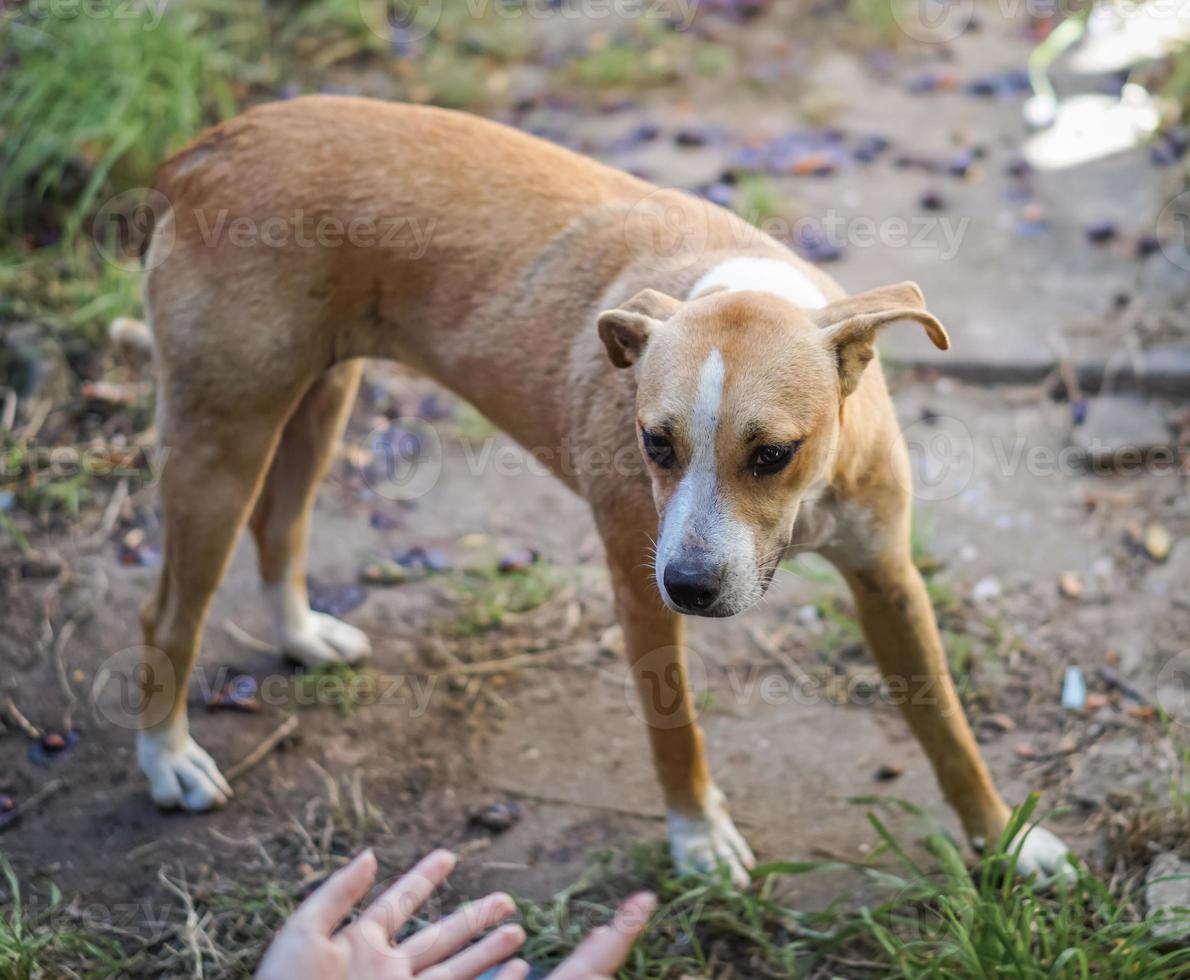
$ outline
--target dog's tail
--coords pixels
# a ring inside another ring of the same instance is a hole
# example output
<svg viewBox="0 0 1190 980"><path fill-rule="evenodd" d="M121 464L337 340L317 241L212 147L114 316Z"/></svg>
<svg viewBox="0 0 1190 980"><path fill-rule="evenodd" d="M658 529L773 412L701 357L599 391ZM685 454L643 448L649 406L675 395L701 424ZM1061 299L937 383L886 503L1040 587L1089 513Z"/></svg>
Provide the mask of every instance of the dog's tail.
<svg viewBox="0 0 1190 980"><path fill-rule="evenodd" d="M140 320L121 316L111 321L108 332L110 340L116 349L127 356L135 358L147 358L152 356L155 348L154 336L148 324Z"/></svg>

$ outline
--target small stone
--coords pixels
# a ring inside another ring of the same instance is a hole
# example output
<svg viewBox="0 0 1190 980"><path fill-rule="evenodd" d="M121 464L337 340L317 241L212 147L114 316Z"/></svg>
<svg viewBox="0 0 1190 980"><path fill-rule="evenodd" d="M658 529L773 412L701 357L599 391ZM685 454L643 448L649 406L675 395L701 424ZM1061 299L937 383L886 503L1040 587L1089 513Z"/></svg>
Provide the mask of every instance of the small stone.
<svg viewBox="0 0 1190 980"><path fill-rule="evenodd" d="M517 824L522 816L522 809L518 803L512 800L496 802L488 805L478 812L472 815L470 819L472 824L496 834L505 832Z"/></svg>
<svg viewBox="0 0 1190 980"><path fill-rule="evenodd" d="M1144 536L1144 547L1147 554L1155 561L1163 562L1168 559L1172 546L1172 540L1169 532L1161 523L1153 522L1147 526Z"/></svg>
<svg viewBox="0 0 1190 980"><path fill-rule="evenodd" d="M1155 406L1141 399L1120 395L1094 397L1087 400L1082 422L1073 426L1070 436L1070 443L1083 452L1092 465L1114 468L1138 467L1149 454L1170 448L1171 438L1164 416Z"/></svg>
<svg viewBox="0 0 1190 980"><path fill-rule="evenodd" d="M1063 708L1072 711L1082 711L1086 706L1087 696L1086 683L1082 670L1076 666L1068 667L1065 673L1061 696L1061 704Z"/></svg>
<svg viewBox="0 0 1190 980"><path fill-rule="evenodd" d="M623 656L626 651L625 643L621 627L617 623L605 628L599 639L599 649L601 653L618 656Z"/></svg>
<svg viewBox="0 0 1190 980"><path fill-rule="evenodd" d="M904 773L903 767L890 764L882 764L874 774L874 778L878 781L886 782L895 780L901 777Z"/></svg>
<svg viewBox="0 0 1190 980"><path fill-rule="evenodd" d="M1081 577L1077 572L1069 571L1062 574L1059 578L1058 586L1060 594L1064 597L1069 599L1076 600L1082 597L1084 589Z"/></svg>
<svg viewBox="0 0 1190 980"><path fill-rule="evenodd" d="M377 559L367 563L361 571L360 579L366 584L385 586L397 585L409 581L411 575L409 569L397 562L385 559Z"/></svg>
<svg viewBox="0 0 1190 980"><path fill-rule="evenodd" d="M816 624L820 621L822 616L821 611L817 605L810 604L800 606L797 612L797 619L800 624L808 626Z"/></svg>
<svg viewBox="0 0 1190 980"><path fill-rule="evenodd" d="M60 576L66 565L60 556L50 553L31 551L22 557L20 567L22 577L27 579L44 580L54 579Z"/></svg>
<svg viewBox="0 0 1190 980"><path fill-rule="evenodd" d="M253 676L240 674L230 679L219 689L211 694L207 701L207 706L212 709L223 708L253 712L261 709L258 697L258 686Z"/></svg>
<svg viewBox="0 0 1190 980"><path fill-rule="evenodd" d="M996 713L985 717L980 720L982 724L1002 732L1008 732L1014 730L1016 726L1015 721L1008 714Z"/></svg>
<svg viewBox="0 0 1190 980"><path fill-rule="evenodd" d="M979 603L989 605L996 603L1002 596L1002 588L998 579L993 576L988 576L979 580L972 589L972 598Z"/></svg>
<svg viewBox="0 0 1190 980"><path fill-rule="evenodd" d="M531 548L518 548L503 556L500 560L498 567L499 572L506 574L525 571L531 566L537 563L540 556L538 550Z"/></svg>
<svg viewBox="0 0 1190 980"><path fill-rule="evenodd" d="M1182 859L1177 853L1167 852L1157 856L1147 872L1144 891L1147 910L1146 921L1150 924L1153 935L1164 941L1183 941L1190 937L1190 863Z"/></svg>
<svg viewBox="0 0 1190 980"><path fill-rule="evenodd" d="M1104 220L1093 224L1086 228L1086 236L1089 241L1094 244L1105 244L1115 239L1117 235L1118 231L1117 227L1114 222Z"/></svg>

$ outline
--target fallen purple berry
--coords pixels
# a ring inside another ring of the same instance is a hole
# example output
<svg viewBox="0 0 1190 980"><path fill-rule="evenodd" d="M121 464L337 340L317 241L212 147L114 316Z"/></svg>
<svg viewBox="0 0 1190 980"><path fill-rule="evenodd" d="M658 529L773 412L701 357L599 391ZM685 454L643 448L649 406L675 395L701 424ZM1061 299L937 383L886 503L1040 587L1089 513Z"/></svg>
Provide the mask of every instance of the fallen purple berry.
<svg viewBox="0 0 1190 980"><path fill-rule="evenodd" d="M929 211L937 211L942 210L947 206L944 197L937 191L931 190L923 193L919 199L919 204L922 209Z"/></svg>

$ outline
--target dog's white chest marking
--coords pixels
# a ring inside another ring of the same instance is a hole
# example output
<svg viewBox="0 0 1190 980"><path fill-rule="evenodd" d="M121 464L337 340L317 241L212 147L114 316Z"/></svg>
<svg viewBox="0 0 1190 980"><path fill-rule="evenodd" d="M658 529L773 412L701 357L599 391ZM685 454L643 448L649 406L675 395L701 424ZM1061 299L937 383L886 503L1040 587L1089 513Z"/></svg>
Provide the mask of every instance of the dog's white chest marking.
<svg viewBox="0 0 1190 980"><path fill-rule="evenodd" d="M707 271L695 284L689 294L692 299L711 289L723 288L729 291L755 291L775 294L801 308L820 308L827 305L826 298L819 288L800 270L792 264L773 258L743 256L726 260Z"/></svg>

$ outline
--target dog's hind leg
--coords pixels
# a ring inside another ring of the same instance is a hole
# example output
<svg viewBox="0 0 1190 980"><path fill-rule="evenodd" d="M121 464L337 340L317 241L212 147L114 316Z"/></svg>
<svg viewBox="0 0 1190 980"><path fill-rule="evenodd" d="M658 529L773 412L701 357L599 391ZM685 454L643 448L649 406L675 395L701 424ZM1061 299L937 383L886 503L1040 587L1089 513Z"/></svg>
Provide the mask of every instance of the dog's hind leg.
<svg viewBox="0 0 1190 980"><path fill-rule="evenodd" d="M199 650L207 609L255 497L284 420L297 395L280 389L241 403L234 394L224 399L211 397L212 391L244 391L221 365L214 371L178 371L175 382L164 376L160 393L161 447L166 454L160 489L165 531L163 565L156 592L142 608L141 617L145 645L137 761L148 778L153 799L161 807L202 811L224 804L232 792L209 755L190 738L186 706L188 681Z"/></svg>
<svg viewBox="0 0 1190 980"><path fill-rule="evenodd" d="M671 854L679 868L712 871L719 865L727 868L736 884L745 885L754 859L748 846L732 822L723 793L714 784L709 774L696 708L689 683L682 618L663 606L642 544L648 544L644 533L620 531L605 534L618 619L622 628L628 662L639 694L639 713L646 725L656 771L664 794Z"/></svg>
<svg viewBox="0 0 1190 980"><path fill-rule="evenodd" d="M335 366L321 376L306 393L287 423L250 522L257 545L264 593L272 611L278 645L286 655L308 666L331 662L356 662L371 652L365 633L331 616L310 610L306 585L306 555L311 517L318 485L330 463L359 385L362 361L353 359Z"/></svg>

